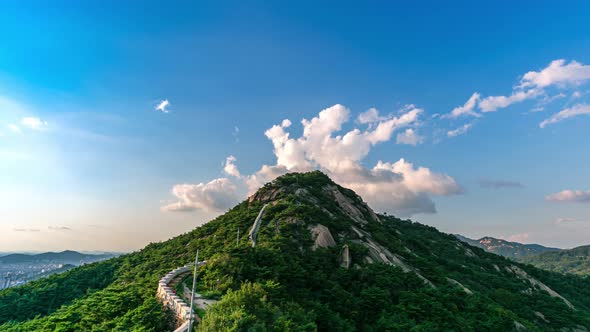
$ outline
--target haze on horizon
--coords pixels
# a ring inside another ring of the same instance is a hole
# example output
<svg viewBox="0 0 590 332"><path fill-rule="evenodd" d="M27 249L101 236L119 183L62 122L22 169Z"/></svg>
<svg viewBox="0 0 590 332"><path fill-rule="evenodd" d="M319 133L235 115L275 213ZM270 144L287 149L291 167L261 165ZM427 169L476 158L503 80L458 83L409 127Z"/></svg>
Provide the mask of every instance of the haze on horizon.
<svg viewBox="0 0 590 332"><path fill-rule="evenodd" d="M184 233L226 211L268 181L288 172L320 169L338 183L356 191L375 209L474 238L489 236L520 242L567 248L590 243L590 191L588 135L590 127L590 27L587 23L588 2L542 8L528 4L475 4L467 2L441 10L422 4L380 4L370 8L356 8L337 3L320 6L311 1L285 5L202 2L179 2L165 9L153 2L97 3L52 2L51 6L35 1L0 3L0 33L4 47L0 57L0 252L80 250L128 251ZM551 31L539 27L539 22L551 24Z"/></svg>

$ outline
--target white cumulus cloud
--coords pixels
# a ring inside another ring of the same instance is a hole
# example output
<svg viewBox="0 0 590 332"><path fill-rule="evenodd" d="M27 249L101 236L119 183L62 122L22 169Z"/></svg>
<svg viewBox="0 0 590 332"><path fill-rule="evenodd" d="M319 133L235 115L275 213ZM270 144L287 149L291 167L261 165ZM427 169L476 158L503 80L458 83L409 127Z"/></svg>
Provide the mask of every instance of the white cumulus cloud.
<svg viewBox="0 0 590 332"><path fill-rule="evenodd" d="M585 191L581 190L564 190L559 192L546 196L546 200L550 201L563 202L590 203L590 190Z"/></svg>
<svg viewBox="0 0 590 332"><path fill-rule="evenodd" d="M231 180L226 178L217 179L207 184L189 185L178 185L173 188L173 193L180 201L163 207L163 211L185 211L199 208L212 211L211 206L229 207L245 197L246 193L252 193L264 184L288 172L301 172L319 169L329 175L334 181L359 193L373 208L403 216L407 216L417 213L432 213L437 212L431 195L452 195L461 193L462 189L451 176L435 172L425 167L416 166L402 158L395 162L380 161L370 169L362 165L362 161L376 144L391 140L395 132L416 123L423 110L413 106L404 108L397 116L381 117L376 109L369 120L356 121L366 124L369 128L343 131L344 125L349 121L350 111L344 106L337 104L323 110L315 117L300 121L304 131L300 137L292 137L289 129L293 124L288 118L266 130L265 136L272 142L276 165L262 165L258 171L250 175L240 174L232 156L228 157L224 169L225 173L232 176ZM221 198L225 204L215 204L213 198Z"/></svg>
<svg viewBox="0 0 590 332"><path fill-rule="evenodd" d="M240 173L235 162L238 160L232 155L231 155L226 158L224 169L224 172L229 175L236 177L240 177Z"/></svg>
<svg viewBox="0 0 590 332"><path fill-rule="evenodd" d="M207 183L191 184L181 184L175 185L172 189L172 194L177 197L180 201L166 205L161 208L162 211L190 211L198 209L210 212L222 212L234 206L239 200L238 189L233 182L226 178L218 178Z"/></svg>
<svg viewBox="0 0 590 332"><path fill-rule="evenodd" d="M576 61L572 61L568 63L563 59L553 60L546 68L539 71L530 71L525 74L522 79L520 84L520 88L533 87L543 88L552 85L578 85L583 82L590 79L590 66L582 64Z"/></svg>

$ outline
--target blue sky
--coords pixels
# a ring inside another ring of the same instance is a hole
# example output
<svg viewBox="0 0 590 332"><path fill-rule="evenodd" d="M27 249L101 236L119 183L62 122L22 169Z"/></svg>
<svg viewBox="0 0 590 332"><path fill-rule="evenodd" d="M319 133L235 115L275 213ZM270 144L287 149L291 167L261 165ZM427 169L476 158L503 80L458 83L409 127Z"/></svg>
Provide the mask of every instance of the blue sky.
<svg viewBox="0 0 590 332"><path fill-rule="evenodd" d="M590 61L590 28L586 19L590 4L581 1L562 5L536 2L475 4L471 2L453 2L440 9L435 2L389 3L296 2L279 4L267 2L183 2L161 3L141 1L52 2L17 1L0 4L0 200L0 250L132 250L192 229L248 194L263 177L260 172L263 164L274 172L319 168L358 191L377 210L403 215L446 231L477 237L488 235L564 247L587 244L590 233L590 194L588 136L590 130L588 68ZM373 172L371 179L351 180L361 173L337 167L316 156L319 140L303 139L302 119L315 119L324 108L343 129L329 132L335 138L356 128L367 135L381 123L394 125L406 113L416 116L373 144L360 139L350 146L359 157L353 160L335 150L323 156ZM285 146L274 147L265 131L287 119L293 124L282 128L307 157L282 163L276 159L288 152ZM408 183L379 182L378 192L360 182L377 180L377 162L389 163L387 172L403 175ZM498 99L481 102L488 97L510 95L529 92L530 96L502 108ZM448 115L477 92L480 96L471 109L455 117ZM235 156L239 176L223 171L227 156ZM380 117L364 123L357 117L374 107ZM396 138L410 129L413 135L406 145ZM163 100L170 100L165 113L154 109ZM419 166L432 172L425 177L417 171ZM347 121L338 122L337 115L348 114ZM411 162L408 174L399 169Z"/></svg>

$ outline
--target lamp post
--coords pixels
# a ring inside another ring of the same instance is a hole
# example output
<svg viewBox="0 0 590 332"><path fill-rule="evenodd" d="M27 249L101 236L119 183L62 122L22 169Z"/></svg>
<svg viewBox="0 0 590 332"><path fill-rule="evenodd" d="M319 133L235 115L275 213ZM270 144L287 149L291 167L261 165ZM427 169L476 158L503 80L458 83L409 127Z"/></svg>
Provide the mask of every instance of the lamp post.
<svg viewBox="0 0 590 332"><path fill-rule="evenodd" d="M198 267L199 263L198 262L199 250L197 249L196 257L195 262L194 274L192 288L191 296L190 311L190 315L188 329L189 332L192 332L193 321L195 314L193 310L194 304L194 299L196 286L197 276Z"/></svg>

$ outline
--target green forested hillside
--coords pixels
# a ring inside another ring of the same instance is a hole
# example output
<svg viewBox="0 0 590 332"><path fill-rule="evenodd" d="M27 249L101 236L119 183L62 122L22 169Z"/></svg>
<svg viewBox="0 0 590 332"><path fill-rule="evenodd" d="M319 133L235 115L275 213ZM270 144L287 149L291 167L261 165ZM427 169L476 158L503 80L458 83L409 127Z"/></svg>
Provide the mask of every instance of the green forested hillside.
<svg viewBox="0 0 590 332"><path fill-rule="evenodd" d="M151 244L140 251L103 262L82 267L17 288L0 291L0 331L164 331L170 328L170 318L155 299L158 279L172 269L191 262L197 249L208 262L199 272L199 290L223 295L220 301L208 310L197 329L204 331L476 331L586 331L590 326L590 279L576 276L566 276L520 264L463 243L451 235L444 234L431 227L391 216L375 215L354 192L338 186L320 172L282 176L223 215L188 233L164 242ZM246 233L263 205L267 204L256 244L253 248L244 234L236 244L236 232ZM334 241L314 242L310 229L319 229L318 224L326 227ZM350 267L342 262L347 247L350 253Z"/></svg>
<svg viewBox="0 0 590 332"><path fill-rule="evenodd" d="M523 261L527 263L532 264L540 268L561 273L569 273L581 275L590 275L590 246L583 246L572 249L556 251L557 252L549 252L524 258Z"/></svg>

